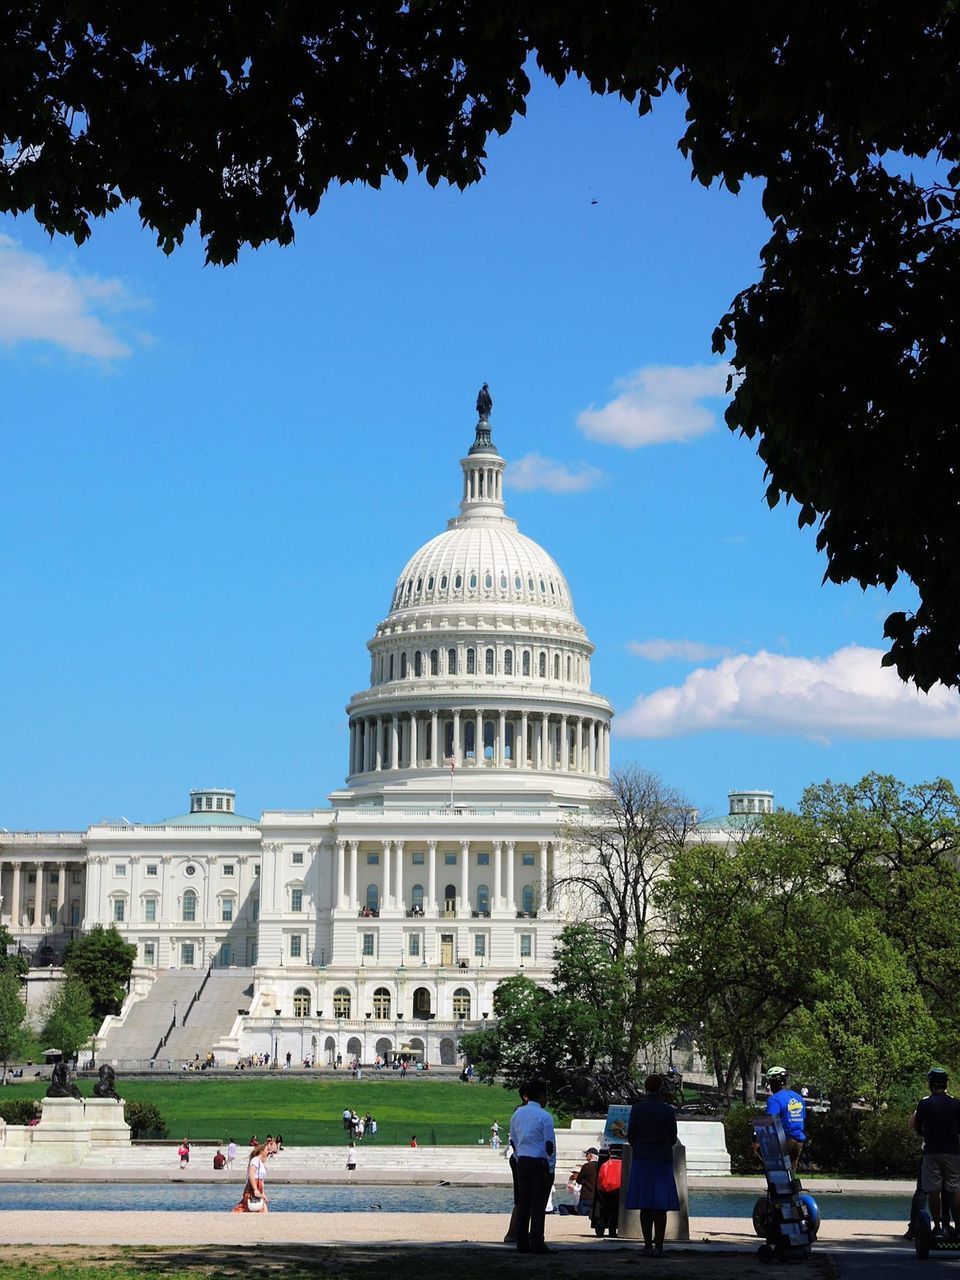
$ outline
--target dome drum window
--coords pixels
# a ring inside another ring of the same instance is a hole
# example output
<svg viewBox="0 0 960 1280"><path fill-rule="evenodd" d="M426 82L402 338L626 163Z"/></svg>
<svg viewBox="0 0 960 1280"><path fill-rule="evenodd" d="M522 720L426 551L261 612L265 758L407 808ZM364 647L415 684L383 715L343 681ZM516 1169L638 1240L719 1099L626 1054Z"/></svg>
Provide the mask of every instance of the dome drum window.
<svg viewBox="0 0 960 1280"><path fill-rule="evenodd" d="M423 673L423 669L422 654L420 650L416 650L414 657L414 675L417 677L421 677Z"/></svg>

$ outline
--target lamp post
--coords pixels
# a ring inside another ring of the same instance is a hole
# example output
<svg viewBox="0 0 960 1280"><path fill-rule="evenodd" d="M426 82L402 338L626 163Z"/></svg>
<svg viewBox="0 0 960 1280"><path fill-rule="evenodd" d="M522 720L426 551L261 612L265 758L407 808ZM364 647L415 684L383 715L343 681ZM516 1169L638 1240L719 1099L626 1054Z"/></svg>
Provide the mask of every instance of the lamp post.
<svg viewBox="0 0 960 1280"><path fill-rule="evenodd" d="M275 1070L278 1066L278 1041L279 1019L281 1015L281 1009L274 1009L275 1016L274 1021L273 1067Z"/></svg>

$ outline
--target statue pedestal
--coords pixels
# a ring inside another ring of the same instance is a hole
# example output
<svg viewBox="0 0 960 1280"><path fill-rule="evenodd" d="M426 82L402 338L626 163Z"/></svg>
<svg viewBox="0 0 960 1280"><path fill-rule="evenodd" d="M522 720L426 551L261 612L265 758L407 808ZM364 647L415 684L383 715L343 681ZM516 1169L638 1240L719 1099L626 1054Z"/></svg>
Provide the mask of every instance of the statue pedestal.
<svg viewBox="0 0 960 1280"><path fill-rule="evenodd" d="M689 1242L689 1218L685 1147L678 1140L673 1149L674 1176L680 1205L679 1211L668 1212L665 1240ZM623 1144L623 1165L618 1234L621 1239L641 1241L640 1209L626 1209L625 1204L632 1154L630 1146Z"/></svg>
<svg viewBox="0 0 960 1280"><path fill-rule="evenodd" d="M46 1165L81 1162L95 1150L130 1145L130 1130L124 1121L122 1103L112 1099L47 1098L42 1099L42 1112L40 1122L29 1130L29 1142L24 1153L24 1163Z"/></svg>

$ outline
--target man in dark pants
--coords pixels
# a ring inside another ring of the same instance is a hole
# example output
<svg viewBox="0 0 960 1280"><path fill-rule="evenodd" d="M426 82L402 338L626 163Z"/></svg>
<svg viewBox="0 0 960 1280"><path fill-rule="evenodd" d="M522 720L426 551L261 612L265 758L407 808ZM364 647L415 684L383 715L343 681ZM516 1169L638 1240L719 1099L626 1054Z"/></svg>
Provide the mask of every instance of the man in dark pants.
<svg viewBox="0 0 960 1280"><path fill-rule="evenodd" d="M526 1105L514 1112L510 1127L510 1140L517 1156L516 1248L518 1252L543 1253L551 1252L544 1242L544 1220L546 1206L554 1178L556 1157L555 1135L553 1117L544 1107L546 1099L546 1086L542 1080L531 1080L525 1090L528 1100Z"/></svg>
<svg viewBox="0 0 960 1280"><path fill-rule="evenodd" d="M928 1071L929 1096L919 1102L909 1122L910 1126L923 1140L921 1179L924 1190L928 1191L930 1212L933 1220L935 1234L942 1235L949 1229L949 1214L943 1206L941 1193L946 1193L947 1201L956 1221L960 1221L960 1101L947 1093L948 1077L946 1071L938 1067Z"/></svg>

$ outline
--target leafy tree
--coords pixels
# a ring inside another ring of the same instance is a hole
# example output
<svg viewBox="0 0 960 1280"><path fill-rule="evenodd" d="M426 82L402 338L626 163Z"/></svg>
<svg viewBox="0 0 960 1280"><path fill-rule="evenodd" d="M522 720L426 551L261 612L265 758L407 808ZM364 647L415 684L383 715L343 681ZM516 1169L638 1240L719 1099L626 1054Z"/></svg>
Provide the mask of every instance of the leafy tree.
<svg viewBox="0 0 960 1280"><path fill-rule="evenodd" d="M960 494L952 388L960 341L958 289L960 14L952 0L891 0L885 5L732 1L721 7L678 0L427 0L338 4L125 5L95 0L79 9L36 0L8 12L0 98L0 211L31 212L50 231L87 239L91 221L130 202L169 253L196 221L211 262L232 262L243 244L292 241L296 213L314 214L330 184L406 179L409 170L462 187L482 178L489 135L504 132L525 109L531 61L556 82L583 76L595 93L620 94L645 114L671 89L687 99L687 127L678 144L698 182L738 191L746 178L758 181L771 230L759 279L737 294L713 337L736 371L727 423L755 441L768 470L767 501L795 500L801 526L817 523L829 581L888 586L905 573L921 595L916 614L892 613L886 621L887 662L925 689L937 680L960 684L960 608L954 574Z"/></svg>
<svg viewBox="0 0 960 1280"><path fill-rule="evenodd" d="M0 925L0 974L11 973L19 977L25 976L29 970L29 960L18 950L15 940L5 925Z"/></svg>
<svg viewBox="0 0 960 1280"><path fill-rule="evenodd" d="M570 817L560 836L570 848L570 870L556 879L555 888L579 921L587 923L606 946L612 960L623 960L632 949L647 943L652 921L653 887L678 851L683 848L693 828L696 816L689 802L654 773L635 766L612 773L609 790L601 790L587 812Z"/></svg>
<svg viewBox="0 0 960 1280"><path fill-rule="evenodd" d="M137 952L135 945L126 943L113 924L106 928L96 924L88 933L68 943L64 955L64 968L67 974L83 980L91 999L93 1016L100 1022L106 1015L118 1013L124 999Z"/></svg>
<svg viewBox="0 0 960 1280"><path fill-rule="evenodd" d="M23 1057L27 1036L23 1023L26 1015L26 1006L20 994L20 981L18 976L11 972L0 972L0 1057L3 1067L0 1084L6 1083L8 1061Z"/></svg>
<svg viewBox="0 0 960 1280"><path fill-rule="evenodd" d="M42 1035L48 1047L59 1049L66 1061L77 1057L81 1048L89 1041L96 1029L93 1013L92 999L83 981L77 977L71 975L60 985L48 1003Z"/></svg>

